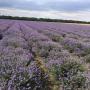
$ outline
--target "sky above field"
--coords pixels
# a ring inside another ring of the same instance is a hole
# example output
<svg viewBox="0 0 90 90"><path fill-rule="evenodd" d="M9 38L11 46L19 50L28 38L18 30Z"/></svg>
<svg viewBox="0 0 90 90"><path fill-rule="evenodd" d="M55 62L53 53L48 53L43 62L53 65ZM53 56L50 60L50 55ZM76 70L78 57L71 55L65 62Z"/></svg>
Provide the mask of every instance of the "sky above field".
<svg viewBox="0 0 90 90"><path fill-rule="evenodd" d="M0 14L4 14L8 15L19 16L17 15L21 16L40 17L52 18L63 19L70 19L79 20L90 21L90 0L0 0Z"/></svg>

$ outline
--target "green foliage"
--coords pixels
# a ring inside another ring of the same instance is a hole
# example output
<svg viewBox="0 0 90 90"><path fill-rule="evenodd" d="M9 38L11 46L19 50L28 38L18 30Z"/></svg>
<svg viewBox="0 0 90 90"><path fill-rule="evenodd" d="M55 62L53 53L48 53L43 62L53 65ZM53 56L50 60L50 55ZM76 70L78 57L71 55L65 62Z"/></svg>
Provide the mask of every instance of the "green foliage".
<svg viewBox="0 0 90 90"><path fill-rule="evenodd" d="M72 89L75 88L75 89L78 88L83 88L81 87L86 85L85 84L86 78L84 76L80 75L79 74L76 78L76 76L72 78L72 82L71 80L72 86L71 84Z"/></svg>
<svg viewBox="0 0 90 90"><path fill-rule="evenodd" d="M90 48L88 48L84 50L83 51L81 54L81 56L86 56L90 54Z"/></svg>
<svg viewBox="0 0 90 90"><path fill-rule="evenodd" d="M86 62L89 63L90 63L90 54L84 57Z"/></svg>
<svg viewBox="0 0 90 90"><path fill-rule="evenodd" d="M57 80L58 81L62 82L62 83L64 90L69 90L67 89L72 90L76 90L78 88L84 87L85 85L86 77L83 76L84 69L82 65L76 62L66 62L64 63L60 66L54 66L51 71Z"/></svg>
<svg viewBox="0 0 90 90"><path fill-rule="evenodd" d="M62 41L62 37L60 36L54 36L53 34L52 39L52 41L57 42L58 42Z"/></svg>
<svg viewBox="0 0 90 90"><path fill-rule="evenodd" d="M74 52L74 48L68 45L64 45L64 48L68 50L69 50L70 53L73 53Z"/></svg>

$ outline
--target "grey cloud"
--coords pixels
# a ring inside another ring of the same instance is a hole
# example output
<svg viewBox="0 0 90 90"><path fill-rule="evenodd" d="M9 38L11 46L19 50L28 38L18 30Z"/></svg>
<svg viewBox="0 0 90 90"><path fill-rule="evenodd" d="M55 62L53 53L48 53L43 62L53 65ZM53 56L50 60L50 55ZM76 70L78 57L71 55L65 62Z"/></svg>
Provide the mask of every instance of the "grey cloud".
<svg viewBox="0 0 90 90"><path fill-rule="evenodd" d="M90 9L90 2L88 1L89 2L84 1L86 2L80 2L82 1L78 2L80 1L75 2L71 2L65 1L67 2L63 1L61 2L53 2L51 3L49 2L46 4L48 8L56 10L58 10L62 11L60 10L65 11L79 11L87 9Z"/></svg>
<svg viewBox="0 0 90 90"><path fill-rule="evenodd" d="M23 0L9 0L3 1L5 0L1 1L0 2L0 7L4 7L15 8L19 9L34 10L41 11L50 10L63 11L67 11L67 12L71 11L75 12L73 11L82 11L88 9L90 9L90 1L88 0L87 1L81 0L83 1L79 0L78 1L74 1L70 0L72 1L68 0L70 1L65 0L67 1L60 0L62 1L58 0L57 1L53 0L53 2L50 0L51 1L47 0L46 4L45 2L42 4L38 4L37 0L35 3L35 0L30 1L28 0L29 1Z"/></svg>

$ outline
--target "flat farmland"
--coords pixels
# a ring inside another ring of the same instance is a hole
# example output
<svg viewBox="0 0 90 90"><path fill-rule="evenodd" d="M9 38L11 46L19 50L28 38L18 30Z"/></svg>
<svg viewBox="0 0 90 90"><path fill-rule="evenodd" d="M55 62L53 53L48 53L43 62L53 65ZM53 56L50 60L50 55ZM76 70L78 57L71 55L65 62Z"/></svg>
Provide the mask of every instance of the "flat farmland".
<svg viewBox="0 0 90 90"><path fill-rule="evenodd" d="M88 23L87 25L83 24L61 23L53 22L27 21L13 20L8 20L2 19L0 21L0 90L90 90L90 26Z"/></svg>

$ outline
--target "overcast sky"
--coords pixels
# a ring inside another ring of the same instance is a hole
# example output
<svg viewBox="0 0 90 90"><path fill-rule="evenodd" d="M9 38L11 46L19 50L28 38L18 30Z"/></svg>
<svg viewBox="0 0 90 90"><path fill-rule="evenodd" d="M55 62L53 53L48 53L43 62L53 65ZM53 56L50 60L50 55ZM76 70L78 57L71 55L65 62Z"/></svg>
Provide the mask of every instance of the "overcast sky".
<svg viewBox="0 0 90 90"><path fill-rule="evenodd" d="M90 0L0 0L0 14L6 14L8 15L19 16L17 15L21 16L40 17L52 18L67 19L82 20L86 21L90 21Z"/></svg>

